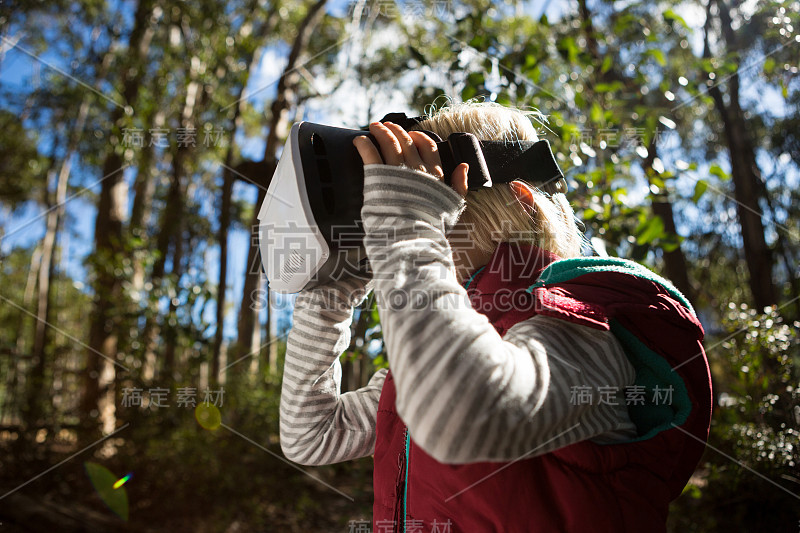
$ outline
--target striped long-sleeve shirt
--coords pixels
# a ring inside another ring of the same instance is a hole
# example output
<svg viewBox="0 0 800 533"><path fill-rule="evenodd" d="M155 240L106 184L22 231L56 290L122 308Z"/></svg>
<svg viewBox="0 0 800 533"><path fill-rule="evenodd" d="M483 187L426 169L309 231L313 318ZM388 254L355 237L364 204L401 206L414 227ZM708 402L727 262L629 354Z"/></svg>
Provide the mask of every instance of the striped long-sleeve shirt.
<svg viewBox="0 0 800 533"><path fill-rule="evenodd" d="M457 280L447 236L466 204L455 191L426 173L387 165L366 165L365 172L363 218L366 247L374 278L369 282L352 278L300 292L296 301L293 326L288 337L280 411L281 447L288 458L302 464L328 464L370 455L374 452L377 408L386 370L377 371L364 388L342 394L339 357L349 344L353 306L362 301L374 285L388 358L397 389L396 406L414 441L439 462L452 463L511 460L538 455L586 439L607 443L636 437L635 425L629 419L623 391L634 382L635 372L612 333L538 315L512 326L502 338L484 315L472 309L465 290ZM414 295L426 295L426 305L408 305ZM591 395L576 397L580 390Z"/></svg>

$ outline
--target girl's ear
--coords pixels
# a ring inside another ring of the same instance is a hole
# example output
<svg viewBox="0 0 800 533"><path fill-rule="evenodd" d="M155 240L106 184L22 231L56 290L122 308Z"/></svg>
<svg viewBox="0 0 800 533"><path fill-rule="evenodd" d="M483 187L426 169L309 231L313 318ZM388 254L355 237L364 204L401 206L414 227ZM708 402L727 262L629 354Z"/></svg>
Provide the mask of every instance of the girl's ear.
<svg viewBox="0 0 800 533"><path fill-rule="evenodd" d="M510 183L512 192L513 192L518 200L531 212L535 210L534 194L531 188L525 183L519 180L515 180Z"/></svg>

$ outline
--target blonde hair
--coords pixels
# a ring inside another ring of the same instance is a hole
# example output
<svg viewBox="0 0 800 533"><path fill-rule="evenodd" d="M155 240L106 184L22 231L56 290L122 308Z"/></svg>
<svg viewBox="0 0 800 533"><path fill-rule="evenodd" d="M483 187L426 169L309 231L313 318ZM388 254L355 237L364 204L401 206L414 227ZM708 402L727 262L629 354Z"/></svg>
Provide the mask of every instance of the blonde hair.
<svg viewBox="0 0 800 533"><path fill-rule="evenodd" d="M527 205L519 200L510 183L496 184L491 187L469 192L466 198L467 205L459 220L469 228L475 246L484 252L492 253L500 242L519 242L532 244L565 258L581 256L585 238L578 228L574 213L565 196L554 184L537 187L527 180L518 180L525 184L532 192L534 208L530 209ZM453 132L469 132L481 140L517 141L521 140L534 141L538 140L537 132L529 117L534 115L538 121L542 119L538 111L525 111L495 103L471 100L463 103L451 103L438 109L432 106L426 112L427 118L413 128L432 131L445 140Z"/></svg>

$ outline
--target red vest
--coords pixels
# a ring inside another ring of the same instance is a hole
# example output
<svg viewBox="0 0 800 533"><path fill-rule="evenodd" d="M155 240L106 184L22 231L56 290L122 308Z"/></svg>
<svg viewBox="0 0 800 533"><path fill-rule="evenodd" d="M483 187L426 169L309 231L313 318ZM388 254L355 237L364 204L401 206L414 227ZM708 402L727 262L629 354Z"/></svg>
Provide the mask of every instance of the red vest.
<svg viewBox="0 0 800 533"><path fill-rule="evenodd" d="M460 465L442 464L431 457L406 436L406 427L395 411L395 388L391 371L386 377L379 403L377 419L377 439L374 457L374 494L373 532L443 533L508 532L664 532L669 502L680 494L700 458L708 436L711 412L711 378L702 345L703 330L689 303L669 283L638 264L617 258L580 258L563 260L534 246L502 243L484 268L480 269L466 285L474 309L486 315L501 336L516 323L540 313L614 333L636 370L636 384L646 387L646 406L628 404L629 415L638 428L638 438L623 443L605 444L583 441L543 455L506 462L483 462Z"/></svg>

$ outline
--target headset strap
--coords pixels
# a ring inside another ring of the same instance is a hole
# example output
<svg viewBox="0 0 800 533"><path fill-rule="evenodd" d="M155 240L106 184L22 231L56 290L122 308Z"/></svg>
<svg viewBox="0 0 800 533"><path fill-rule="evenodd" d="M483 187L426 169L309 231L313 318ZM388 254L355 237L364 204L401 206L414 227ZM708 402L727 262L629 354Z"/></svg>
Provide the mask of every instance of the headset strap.
<svg viewBox="0 0 800 533"><path fill-rule="evenodd" d="M548 141L481 141L469 133L461 132L451 134L445 142L433 132L422 130L437 142L446 184L450 185L450 178L454 170L460 163L465 162L469 165L468 180L468 190L476 190L486 187L491 187L493 183L509 183L515 180L526 180L549 191L567 193L567 184L553 154ZM394 112L384 116L381 122L389 121L399 125L407 131L429 117L424 115L410 118L403 112Z"/></svg>

